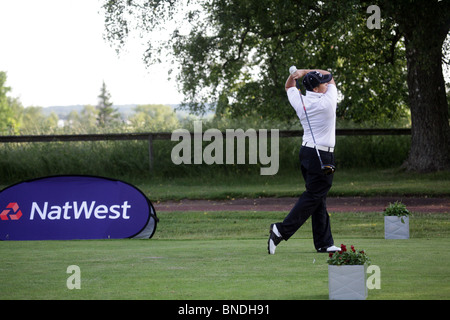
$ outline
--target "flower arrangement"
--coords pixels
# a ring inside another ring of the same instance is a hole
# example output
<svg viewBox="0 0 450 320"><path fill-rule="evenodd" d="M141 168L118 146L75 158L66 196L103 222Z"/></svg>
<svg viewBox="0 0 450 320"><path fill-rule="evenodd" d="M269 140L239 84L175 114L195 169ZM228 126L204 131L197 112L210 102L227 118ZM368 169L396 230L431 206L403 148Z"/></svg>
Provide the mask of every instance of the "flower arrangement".
<svg viewBox="0 0 450 320"><path fill-rule="evenodd" d="M370 259L366 254L364 250L357 251L352 244L350 250L347 250L347 247L343 244L341 244L341 251L337 251L329 254L329 257L327 261L329 265L359 265L370 264Z"/></svg>

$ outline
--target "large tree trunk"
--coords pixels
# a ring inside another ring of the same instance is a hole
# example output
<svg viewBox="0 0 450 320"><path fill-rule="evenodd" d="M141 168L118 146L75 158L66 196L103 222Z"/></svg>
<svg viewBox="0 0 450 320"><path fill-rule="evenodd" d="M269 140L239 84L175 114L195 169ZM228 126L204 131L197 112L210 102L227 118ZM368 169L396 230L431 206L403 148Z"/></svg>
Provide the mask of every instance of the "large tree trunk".
<svg viewBox="0 0 450 320"><path fill-rule="evenodd" d="M403 166L408 169L416 171L433 171L446 169L450 169L450 133L448 115L448 109L445 90L445 84L442 71L441 60L441 47L437 48L423 48L429 57L428 61L424 62L422 53L417 52L422 49L415 47L413 48L407 48L408 81L409 93L409 103L411 111L412 128L411 147L409 157Z"/></svg>
<svg viewBox="0 0 450 320"><path fill-rule="evenodd" d="M419 1L415 2L401 1L407 6L402 6L401 11L396 13L400 29L405 39L408 73L407 80L409 91L409 103L411 111L412 131L410 155L403 165L408 170L424 172L450 169L450 132L448 108L445 89L445 83L442 70L442 46L448 31L448 12L442 12L443 8L437 1Z"/></svg>

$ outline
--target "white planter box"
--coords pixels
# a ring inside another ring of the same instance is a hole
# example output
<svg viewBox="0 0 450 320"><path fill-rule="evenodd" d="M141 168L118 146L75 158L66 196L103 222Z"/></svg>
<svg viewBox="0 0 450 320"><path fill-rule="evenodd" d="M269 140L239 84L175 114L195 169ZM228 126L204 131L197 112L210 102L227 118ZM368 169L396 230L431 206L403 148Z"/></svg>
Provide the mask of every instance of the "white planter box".
<svg viewBox="0 0 450 320"><path fill-rule="evenodd" d="M385 239L409 239L409 217L407 216L400 217L394 216L386 216L384 217L385 227Z"/></svg>
<svg viewBox="0 0 450 320"><path fill-rule="evenodd" d="M329 291L329 300L364 300L367 298L368 292L366 284L366 265L328 265Z"/></svg>

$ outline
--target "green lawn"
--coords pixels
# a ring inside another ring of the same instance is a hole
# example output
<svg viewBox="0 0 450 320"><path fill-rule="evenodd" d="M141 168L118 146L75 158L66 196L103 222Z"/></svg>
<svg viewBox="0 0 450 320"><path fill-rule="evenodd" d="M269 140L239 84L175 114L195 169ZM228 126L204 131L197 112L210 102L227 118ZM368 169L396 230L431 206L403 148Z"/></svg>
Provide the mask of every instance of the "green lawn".
<svg viewBox="0 0 450 320"><path fill-rule="evenodd" d="M273 197L297 197L304 191L304 181L299 170L295 175L279 175L271 176L249 175L225 175L190 177L180 177L169 179L156 178L152 180L129 179L133 183L143 191L151 201L176 200L187 198L192 199L211 199ZM336 170L332 187L329 193L329 197L338 196L381 196L385 195L414 196L443 196L450 197L450 171L422 174L405 172L394 169L378 170L356 169Z"/></svg>
<svg viewBox="0 0 450 320"><path fill-rule="evenodd" d="M173 178L165 178L157 177L153 178L125 177L119 178L134 185L144 192L152 202L168 200L193 199L212 199L274 197L298 197L304 190L304 181L299 170L290 174L279 174L272 176L262 176L258 174L226 174L220 173L216 175L180 176ZM338 196L379 196L388 195L409 196L450 197L450 171L423 174L406 172L395 169L347 169L345 170L337 170L334 176L333 185L329 193L329 197ZM0 184L0 190L8 186Z"/></svg>
<svg viewBox="0 0 450 320"><path fill-rule="evenodd" d="M137 299L190 300L203 299L224 300L247 299L257 300L302 299L328 299L327 255L316 253L312 244L310 220L287 242L282 242L273 256L267 254L267 236L270 223L282 219L285 213L275 212L165 212L159 214L160 223L154 237L149 240L21 241L0 241L0 299ZM415 214L410 218L411 240L384 240L383 217L380 213L332 213L332 227L336 244L344 243L366 251L374 264L381 268L381 289L369 290L368 299L441 299L446 300L450 298L450 258L448 246L450 238L450 214ZM79 266L81 273L81 289L68 290L66 284L69 275L66 268L71 265Z"/></svg>

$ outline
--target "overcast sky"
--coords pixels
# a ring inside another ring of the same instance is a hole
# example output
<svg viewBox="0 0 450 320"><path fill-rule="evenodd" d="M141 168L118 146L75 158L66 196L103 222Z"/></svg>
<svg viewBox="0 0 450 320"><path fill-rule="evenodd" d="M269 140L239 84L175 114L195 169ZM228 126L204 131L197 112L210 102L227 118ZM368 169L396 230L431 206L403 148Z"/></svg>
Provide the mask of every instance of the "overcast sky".
<svg viewBox="0 0 450 320"><path fill-rule="evenodd" d="M103 15L99 13L102 1L96 0L0 0L0 70L7 73L7 85L13 89L9 96L18 97L24 106L55 106L97 104L101 86L104 80L111 95L113 104L175 104L181 102L182 96L177 90L175 83L167 81L167 66L157 66L147 69L142 61L143 49L137 46L128 48L129 52L118 57L115 51L103 39Z"/></svg>

